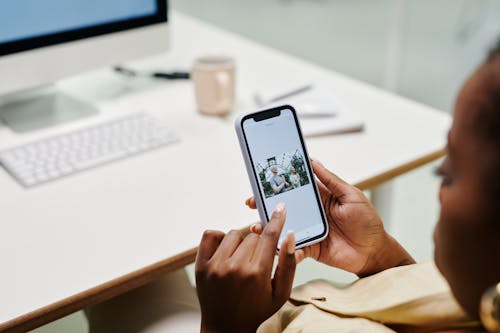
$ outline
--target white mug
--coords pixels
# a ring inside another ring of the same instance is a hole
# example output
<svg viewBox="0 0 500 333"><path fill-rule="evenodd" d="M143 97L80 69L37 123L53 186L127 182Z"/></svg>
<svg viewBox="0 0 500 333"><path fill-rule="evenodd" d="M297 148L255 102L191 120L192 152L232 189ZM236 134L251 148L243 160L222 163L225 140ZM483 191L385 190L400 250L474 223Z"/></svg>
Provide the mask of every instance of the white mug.
<svg viewBox="0 0 500 333"><path fill-rule="evenodd" d="M234 103L235 96L235 64L232 58L225 56L205 56L195 60L191 73L191 77L194 84L196 102L200 113L211 115L224 115L229 113Z"/></svg>

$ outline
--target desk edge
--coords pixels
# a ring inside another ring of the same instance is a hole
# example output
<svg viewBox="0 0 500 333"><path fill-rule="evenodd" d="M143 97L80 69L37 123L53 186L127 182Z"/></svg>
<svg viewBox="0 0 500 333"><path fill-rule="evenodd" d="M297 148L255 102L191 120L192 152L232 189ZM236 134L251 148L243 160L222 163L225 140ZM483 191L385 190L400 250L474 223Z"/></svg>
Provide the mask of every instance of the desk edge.
<svg viewBox="0 0 500 333"><path fill-rule="evenodd" d="M92 305L102 302L148 283L169 272L176 270L194 262L196 256L197 248L192 248L175 256L161 261L123 276L44 307L0 324L0 332L12 333L17 332L24 332L34 329ZM384 172L378 175L353 185L362 190L367 190L372 189L396 177L444 156L446 149L440 149L415 160ZM248 228L241 230L246 233Z"/></svg>
<svg viewBox="0 0 500 333"><path fill-rule="evenodd" d="M154 280L160 276L183 267L194 261L196 254L197 248L192 248L175 256L161 261L123 276L102 284L90 289L21 316L0 324L0 332L25 332L33 329L90 306L107 300L148 283Z"/></svg>
<svg viewBox="0 0 500 333"><path fill-rule="evenodd" d="M389 170L378 175L353 185L357 187L362 190L368 190L373 189L382 184L396 177L413 170L417 168L433 161L445 155L446 150L447 149L443 148L438 150L431 153L395 168Z"/></svg>

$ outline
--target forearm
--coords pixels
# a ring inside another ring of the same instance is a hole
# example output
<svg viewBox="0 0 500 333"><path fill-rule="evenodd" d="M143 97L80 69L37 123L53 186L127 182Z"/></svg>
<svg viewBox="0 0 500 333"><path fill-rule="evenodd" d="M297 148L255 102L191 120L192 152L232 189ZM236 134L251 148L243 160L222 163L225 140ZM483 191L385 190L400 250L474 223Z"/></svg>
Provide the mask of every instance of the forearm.
<svg viewBox="0 0 500 333"><path fill-rule="evenodd" d="M383 242L381 242L382 246L368 261L367 265L359 272L356 274L360 277L363 277L371 275L393 267L408 265L416 263L409 253L390 235L386 234Z"/></svg>

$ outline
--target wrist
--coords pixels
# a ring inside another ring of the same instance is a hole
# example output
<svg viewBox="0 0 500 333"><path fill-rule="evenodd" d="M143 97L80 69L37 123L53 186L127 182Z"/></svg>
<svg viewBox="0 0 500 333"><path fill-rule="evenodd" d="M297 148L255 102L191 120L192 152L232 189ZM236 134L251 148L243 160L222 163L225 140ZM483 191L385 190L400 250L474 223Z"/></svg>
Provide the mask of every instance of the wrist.
<svg viewBox="0 0 500 333"><path fill-rule="evenodd" d="M390 268L407 265L416 263L414 260L409 254L393 237L386 233L385 233L381 240L379 248L375 252L368 261L364 268L356 274L360 277L368 276Z"/></svg>

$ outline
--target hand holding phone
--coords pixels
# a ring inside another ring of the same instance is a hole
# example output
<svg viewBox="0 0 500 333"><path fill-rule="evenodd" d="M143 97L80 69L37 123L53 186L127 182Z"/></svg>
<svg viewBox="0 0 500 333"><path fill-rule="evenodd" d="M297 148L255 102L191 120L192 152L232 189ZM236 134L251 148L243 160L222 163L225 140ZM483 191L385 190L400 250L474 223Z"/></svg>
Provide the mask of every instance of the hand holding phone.
<svg viewBox="0 0 500 333"><path fill-rule="evenodd" d="M244 159L261 220L265 224L270 220L270 213L279 202L285 202L287 209L287 220L279 244L289 230L295 232L296 246L300 248L320 241L328 235L328 226L320 197L312 171L306 147L301 133L300 126L295 110L292 106L285 105L279 107L247 114L242 116L237 120L235 125ZM293 187L285 178L295 174L302 180Z"/></svg>
<svg viewBox="0 0 500 333"><path fill-rule="evenodd" d="M318 178L318 186L325 210L329 225L329 232L327 237L322 241L300 249L295 252L296 262L300 263L303 259L308 257L327 265L345 270L361 276L367 276L398 265L410 264L415 262L402 246L385 231L381 220L373 206L361 190L347 183L327 169L318 160L312 160L312 166L315 174ZM252 233L261 234L263 230L262 225L256 224L250 228ZM252 197L246 200L246 205L252 209L256 209L256 200Z"/></svg>

